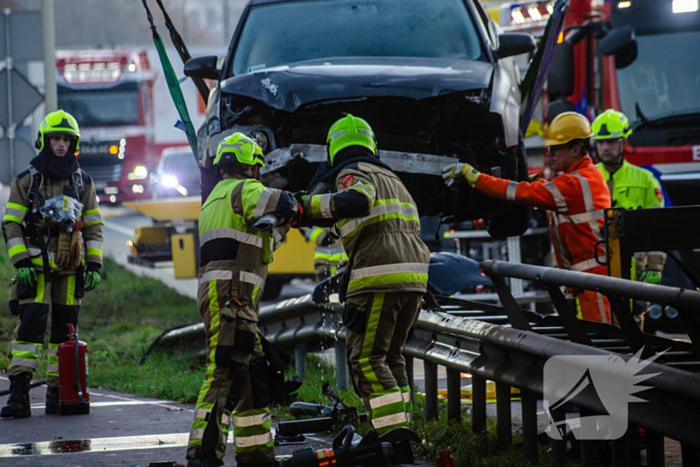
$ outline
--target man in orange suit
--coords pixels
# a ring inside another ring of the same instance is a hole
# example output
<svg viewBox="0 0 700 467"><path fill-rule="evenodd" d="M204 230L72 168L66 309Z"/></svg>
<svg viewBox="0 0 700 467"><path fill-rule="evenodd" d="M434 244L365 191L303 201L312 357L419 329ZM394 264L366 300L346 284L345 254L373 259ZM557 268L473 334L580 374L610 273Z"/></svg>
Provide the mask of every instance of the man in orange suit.
<svg viewBox="0 0 700 467"><path fill-rule="evenodd" d="M513 201L519 204L544 209L551 211L550 233L558 265L562 269L606 275L605 253L601 244L597 244L602 238L604 209L611 207L611 197L601 172L593 163L589 155L592 133L590 124L585 117L574 112L566 112L557 116L551 123L545 144L551 153L550 164L554 172L564 172L550 181L516 182L483 174L467 163L458 163L445 168L442 175L450 187L458 177L464 177L477 191L501 200ZM572 293L577 299L578 316L583 319L607 323L611 323L609 304L606 297L596 292L573 289Z"/></svg>

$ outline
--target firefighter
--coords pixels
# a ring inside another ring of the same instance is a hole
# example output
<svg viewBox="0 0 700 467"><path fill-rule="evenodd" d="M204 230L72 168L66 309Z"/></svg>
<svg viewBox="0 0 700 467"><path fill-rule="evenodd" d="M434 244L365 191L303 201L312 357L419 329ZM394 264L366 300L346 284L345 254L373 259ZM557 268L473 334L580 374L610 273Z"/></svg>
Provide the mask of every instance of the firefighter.
<svg viewBox="0 0 700 467"><path fill-rule="evenodd" d="M242 133L233 133L219 144L214 162L222 177L202 206L199 223L201 252L199 273L198 308L205 326L208 361L205 379L198 397L187 451L188 467L223 465L230 423L233 419L234 447L238 466L276 466L274 444L270 429L270 379L256 326L261 299L269 265L273 259L273 252L290 226L277 227L268 233L253 228L255 220L272 213L285 220L296 216L297 204L291 193L265 187L257 180L259 168L264 167L262 149L251 139Z"/></svg>
<svg viewBox="0 0 700 467"><path fill-rule="evenodd" d="M301 229L307 241L316 243L316 248L314 256L314 262L316 273L316 280L320 282L333 275L348 262L348 257L344 249L338 232L335 226L331 227L317 227L305 228Z"/></svg>
<svg viewBox="0 0 700 467"><path fill-rule="evenodd" d="M601 162L597 164L602 173L611 193L612 207L632 209L664 208L664 198L660 182L650 171L634 165L626 161L624 157L624 149L625 141L632 132L627 118L623 113L609 109L596 118L592 125L593 139L596 153ZM651 284L660 284L661 276L666 260L666 253L658 251L653 252L637 253L633 259L632 278Z"/></svg>
<svg viewBox="0 0 700 467"><path fill-rule="evenodd" d="M558 265L562 269L606 275L605 252L599 243L602 239L604 209L611 206L610 194L600 171L593 163L589 155L592 133L590 124L584 116L574 112L564 112L556 117L551 123L545 144L551 153L550 164L553 172L564 172L550 181L518 182L498 178L482 173L467 163L459 163L444 168L443 176L450 187L456 178L464 176L473 188L480 192L498 199L551 211L550 233ZM611 323L608 299L597 292L574 289L571 293L576 297L579 317L587 320Z"/></svg>
<svg viewBox="0 0 700 467"><path fill-rule="evenodd" d="M97 201L94 184L90 176L80 168L76 155L79 149L80 133L77 121L65 111L60 110L47 114L41 125L36 145L40 152L30 163L29 168L14 179L3 220L3 231L12 263L18 270L11 294L11 307L21 319L16 335L10 346L11 359L8 372L11 383L11 393L7 404L0 413L2 417L30 417L29 388L33 373L37 368L44 340L48 313L52 315L47 366L47 385L45 413L59 414L59 392L58 345L68 339L68 323L77 328L80 303L85 291L93 290L101 280L99 272L102 262L103 223ZM57 198L64 208L72 206L82 209L74 217L59 225L40 211L41 207L50 202Z"/></svg>
<svg viewBox="0 0 700 467"><path fill-rule="evenodd" d="M303 197L303 215L309 218L337 221L343 245L348 257L348 263L341 282L340 299L345 305L342 320L347 329L348 363L355 389L363 399L375 431L382 433L396 427L408 426L412 416L410 390L402 352L409 332L417 320L423 295L426 291L429 261L429 250L419 237L420 221L415 202L396 174L378 159L374 134L368 123L363 119L348 115L333 124L327 136L330 171L324 179L334 181L335 192Z"/></svg>

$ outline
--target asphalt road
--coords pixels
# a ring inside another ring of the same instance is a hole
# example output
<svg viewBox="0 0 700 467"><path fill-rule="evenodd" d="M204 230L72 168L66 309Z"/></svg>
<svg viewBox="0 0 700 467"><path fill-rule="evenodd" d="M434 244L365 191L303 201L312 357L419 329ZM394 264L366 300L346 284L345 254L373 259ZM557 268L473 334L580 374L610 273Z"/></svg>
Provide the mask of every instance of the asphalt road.
<svg viewBox="0 0 700 467"><path fill-rule="evenodd" d="M147 466L151 463L169 461L186 464L185 456L190 427L194 414L194 406L95 389L90 390L90 415L65 416L44 414L45 385L31 389L32 417L21 419L0 419L0 466L64 467L92 466L110 467L123 466ZM317 449L330 448L331 437L313 437L307 437L305 444ZM236 465L230 437L228 451L225 459L226 465ZM277 455L290 455L299 445L277 447ZM9 389L9 380L5 377L0 377L0 391ZM8 396L1 396L0 403L4 406Z"/></svg>

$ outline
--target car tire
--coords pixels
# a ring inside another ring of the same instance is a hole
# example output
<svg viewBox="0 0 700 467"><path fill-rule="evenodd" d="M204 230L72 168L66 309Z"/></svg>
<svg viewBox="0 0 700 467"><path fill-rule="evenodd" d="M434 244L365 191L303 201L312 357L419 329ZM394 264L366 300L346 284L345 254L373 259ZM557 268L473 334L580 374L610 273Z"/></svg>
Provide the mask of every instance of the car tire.
<svg viewBox="0 0 700 467"><path fill-rule="evenodd" d="M515 204L513 203L511 207L507 212L495 215L490 219L486 221L488 234L495 238L503 238L522 235L529 227L530 215L530 211L529 207ZM516 180L521 181L528 180L528 172L526 152L522 135L520 134L519 143L516 149L516 158L517 163L516 170Z"/></svg>

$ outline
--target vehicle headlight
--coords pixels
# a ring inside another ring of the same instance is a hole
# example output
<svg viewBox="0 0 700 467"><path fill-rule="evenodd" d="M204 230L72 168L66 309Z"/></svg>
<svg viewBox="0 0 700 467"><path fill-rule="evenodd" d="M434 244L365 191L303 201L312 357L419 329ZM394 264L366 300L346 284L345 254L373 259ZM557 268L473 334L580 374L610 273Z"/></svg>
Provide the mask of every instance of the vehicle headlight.
<svg viewBox="0 0 700 467"><path fill-rule="evenodd" d="M264 151L266 151L269 145L269 141L267 136L265 132L261 131L254 131L250 134L256 142L261 148Z"/></svg>
<svg viewBox="0 0 700 467"><path fill-rule="evenodd" d="M179 185L179 181L176 177L172 175L166 174L167 175L163 175L160 181L161 185L172 188L177 186Z"/></svg>
<svg viewBox="0 0 700 467"><path fill-rule="evenodd" d="M142 166L136 166L132 172L128 174L127 178L130 180L139 180L144 179L148 177L148 170L146 167Z"/></svg>

